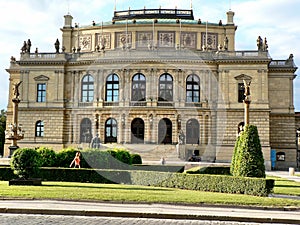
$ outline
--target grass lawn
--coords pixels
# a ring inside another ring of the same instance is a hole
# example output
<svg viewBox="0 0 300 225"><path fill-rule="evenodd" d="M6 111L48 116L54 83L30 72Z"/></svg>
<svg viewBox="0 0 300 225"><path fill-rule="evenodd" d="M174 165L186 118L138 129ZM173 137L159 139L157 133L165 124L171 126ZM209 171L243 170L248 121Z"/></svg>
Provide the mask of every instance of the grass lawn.
<svg viewBox="0 0 300 225"><path fill-rule="evenodd" d="M246 195L230 194L207 192L185 190L166 188L149 187L117 184L101 184L81 183L59 182L43 182L43 186L9 186L7 181L0 181L0 198L11 198L44 199L75 200L115 201L141 202L156 203L170 203L199 204L203 203L210 204L260 206L265 207L300 207L300 200L295 200L263 197L258 197ZM276 194L288 188L287 186L295 187L292 186L297 186L294 181L291 185L288 181L279 181L279 187L274 189Z"/></svg>
<svg viewBox="0 0 300 225"><path fill-rule="evenodd" d="M274 193L277 194L292 195L296 196L300 196L300 182L297 182L284 179L276 177L270 177L270 178L275 180L275 184Z"/></svg>

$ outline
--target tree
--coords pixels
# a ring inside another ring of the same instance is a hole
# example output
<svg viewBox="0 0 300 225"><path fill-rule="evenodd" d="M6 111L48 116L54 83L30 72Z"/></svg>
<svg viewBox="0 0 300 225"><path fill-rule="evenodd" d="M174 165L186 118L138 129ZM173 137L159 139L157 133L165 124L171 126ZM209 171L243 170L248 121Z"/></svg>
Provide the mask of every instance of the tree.
<svg viewBox="0 0 300 225"><path fill-rule="evenodd" d="M236 176L249 177L265 177L265 171L264 160L262 150L258 133L257 127L253 125L246 125L244 129L245 130L240 133L240 137L237 139L231 165L231 169L232 175Z"/></svg>
<svg viewBox="0 0 300 225"><path fill-rule="evenodd" d="M0 118L0 155L3 155L4 150L5 138L6 122L6 112L3 108L1 111Z"/></svg>

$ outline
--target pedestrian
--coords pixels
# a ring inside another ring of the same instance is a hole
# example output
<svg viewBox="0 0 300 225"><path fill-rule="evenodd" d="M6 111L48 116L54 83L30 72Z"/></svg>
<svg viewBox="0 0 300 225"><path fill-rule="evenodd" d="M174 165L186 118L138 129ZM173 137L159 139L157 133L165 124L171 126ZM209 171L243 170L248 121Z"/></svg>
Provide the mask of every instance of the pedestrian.
<svg viewBox="0 0 300 225"><path fill-rule="evenodd" d="M71 168L74 163L74 168L80 168L80 152L76 152L76 154L73 160L70 165Z"/></svg>
<svg viewBox="0 0 300 225"><path fill-rule="evenodd" d="M161 165L165 165L166 163L166 161L164 157L162 157L160 161Z"/></svg>

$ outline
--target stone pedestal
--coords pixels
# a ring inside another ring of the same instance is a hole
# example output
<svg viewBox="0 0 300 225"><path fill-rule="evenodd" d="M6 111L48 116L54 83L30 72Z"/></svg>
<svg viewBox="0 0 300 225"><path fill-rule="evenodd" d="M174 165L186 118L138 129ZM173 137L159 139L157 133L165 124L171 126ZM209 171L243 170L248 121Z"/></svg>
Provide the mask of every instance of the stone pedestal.
<svg viewBox="0 0 300 225"><path fill-rule="evenodd" d="M9 158L13 155L14 151L18 149L20 147L16 146L11 146L7 147L9 148L9 157L8 155Z"/></svg>

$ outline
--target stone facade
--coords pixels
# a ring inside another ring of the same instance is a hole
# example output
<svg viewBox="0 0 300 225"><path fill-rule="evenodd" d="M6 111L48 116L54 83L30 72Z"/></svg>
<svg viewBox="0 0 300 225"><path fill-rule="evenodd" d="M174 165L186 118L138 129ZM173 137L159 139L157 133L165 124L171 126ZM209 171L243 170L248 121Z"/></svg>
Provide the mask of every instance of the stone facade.
<svg viewBox="0 0 300 225"><path fill-rule="evenodd" d="M25 131L25 138L18 143L22 147L50 146L58 150L69 146L86 147L94 135L98 134L103 143L159 145L177 145L179 132L184 132L185 149L183 158L187 159L193 152L198 151L203 160L221 162L230 162L239 124L244 121L243 80L251 81L250 123L258 127L260 138L267 167L270 168L270 149L285 153L285 161L276 162L276 168L284 168L296 165L295 125L295 116L293 102L293 81L296 69L292 57L282 60L272 60L267 50L235 51L235 35L236 27L233 21L234 12L227 12L227 23L220 24L208 23L193 19L192 10L186 10L186 16L189 12L190 18L171 15L174 10L162 10L152 18L141 16L140 11L135 11L137 17L122 17L115 11L114 21L84 26L73 26L71 15L65 15L65 23L62 29L62 51L55 53L21 53L20 60L12 60L10 68L6 70L10 75L10 91L14 82L22 81L19 109L19 121ZM7 124L12 122L12 95L10 92L7 114Z"/></svg>

